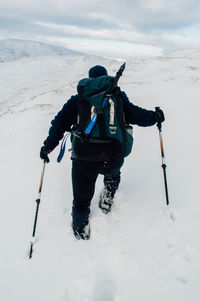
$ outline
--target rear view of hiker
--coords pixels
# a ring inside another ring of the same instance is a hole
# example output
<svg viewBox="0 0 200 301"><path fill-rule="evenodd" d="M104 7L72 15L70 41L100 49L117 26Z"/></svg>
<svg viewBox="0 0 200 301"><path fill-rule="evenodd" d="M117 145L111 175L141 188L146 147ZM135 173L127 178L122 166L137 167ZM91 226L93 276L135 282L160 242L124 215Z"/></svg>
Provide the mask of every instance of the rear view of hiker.
<svg viewBox="0 0 200 301"><path fill-rule="evenodd" d="M117 191L120 181L120 170L124 162L124 158L131 152L133 142L133 138L129 131L133 128L129 125L147 126L151 126L164 121L164 115L161 109L153 111L143 109L131 103L125 93L117 86L117 82L123 71L125 64L120 68L115 77L109 76L106 69L102 66L94 66L89 71L89 78L82 79L78 84L77 88L78 94L71 97L65 104L60 112L59 111L51 123L49 134L42 147L40 152L40 156L45 162L49 162L48 154L56 147L66 131L71 133L72 151L71 155L72 163L72 178L73 194L72 217L72 228L75 236L79 239L89 239L90 235L90 227L89 222L90 206L95 190L95 184L99 174L104 175L104 188L99 200L99 206L103 213L108 213L111 209L113 203L115 192Z"/></svg>

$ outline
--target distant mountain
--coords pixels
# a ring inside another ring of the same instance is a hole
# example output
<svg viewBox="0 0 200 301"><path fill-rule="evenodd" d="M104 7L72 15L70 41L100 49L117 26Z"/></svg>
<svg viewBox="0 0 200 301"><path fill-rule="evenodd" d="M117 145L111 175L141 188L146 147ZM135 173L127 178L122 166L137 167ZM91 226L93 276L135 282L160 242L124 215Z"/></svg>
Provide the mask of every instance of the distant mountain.
<svg viewBox="0 0 200 301"><path fill-rule="evenodd" d="M8 39L4 40L0 40L0 62L5 62L18 60L27 57L34 57L50 55L81 55L81 53L62 47L58 46L50 45L45 43L34 41L15 39Z"/></svg>

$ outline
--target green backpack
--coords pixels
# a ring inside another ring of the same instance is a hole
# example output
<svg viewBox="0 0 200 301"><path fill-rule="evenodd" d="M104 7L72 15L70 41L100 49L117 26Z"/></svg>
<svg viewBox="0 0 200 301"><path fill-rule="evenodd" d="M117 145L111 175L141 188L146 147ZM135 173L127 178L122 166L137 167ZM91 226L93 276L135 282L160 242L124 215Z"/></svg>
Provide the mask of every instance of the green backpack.
<svg viewBox="0 0 200 301"><path fill-rule="evenodd" d="M127 132L127 127L125 121L123 109L123 100L117 94L113 88L116 78L109 76L102 76L95 78L86 78L79 81L77 89L80 100L78 119L77 124L72 132L72 134L76 137L72 139L72 149L75 149L76 153L81 151L90 158L91 158L93 154L95 159L99 150L100 153L109 152L109 159L112 156L116 158L121 157L126 157L131 151L133 142L133 138L129 131L133 128L129 126Z"/></svg>

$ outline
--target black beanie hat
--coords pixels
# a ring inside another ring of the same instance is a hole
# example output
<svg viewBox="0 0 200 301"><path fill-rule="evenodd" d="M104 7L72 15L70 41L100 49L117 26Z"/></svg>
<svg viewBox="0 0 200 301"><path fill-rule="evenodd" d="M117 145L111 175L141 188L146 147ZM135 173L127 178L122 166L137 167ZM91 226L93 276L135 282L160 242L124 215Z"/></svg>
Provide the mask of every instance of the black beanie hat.
<svg viewBox="0 0 200 301"><path fill-rule="evenodd" d="M102 66L98 65L95 66L91 68L90 67L89 74L89 78L94 78L106 75L108 75L106 68Z"/></svg>

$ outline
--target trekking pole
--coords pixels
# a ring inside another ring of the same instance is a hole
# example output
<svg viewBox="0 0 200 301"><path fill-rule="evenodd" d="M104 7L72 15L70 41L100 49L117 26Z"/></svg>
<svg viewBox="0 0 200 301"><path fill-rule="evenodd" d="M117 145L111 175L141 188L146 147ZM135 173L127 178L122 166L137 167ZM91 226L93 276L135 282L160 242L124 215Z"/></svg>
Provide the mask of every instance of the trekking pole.
<svg viewBox="0 0 200 301"><path fill-rule="evenodd" d="M38 215L39 207L41 199L39 198L41 198L41 194L43 183L44 174L45 170L45 166L46 162L44 161L43 167L41 175L39 190L38 195L38 199L36 199L36 201L37 205L36 210L34 223L32 237L32 241L30 242L31 246L30 244L30 249L29 258L31 259L33 251L33 244L34 244L36 228Z"/></svg>
<svg viewBox="0 0 200 301"><path fill-rule="evenodd" d="M166 201L167 207L169 204L168 187L167 182L166 168L164 152L163 142L162 131L162 126L161 122L158 122L157 125L159 132L160 143L161 153L162 165L161 165L163 169L164 181L165 187ZM156 107L155 110L158 111L159 109L159 107Z"/></svg>

